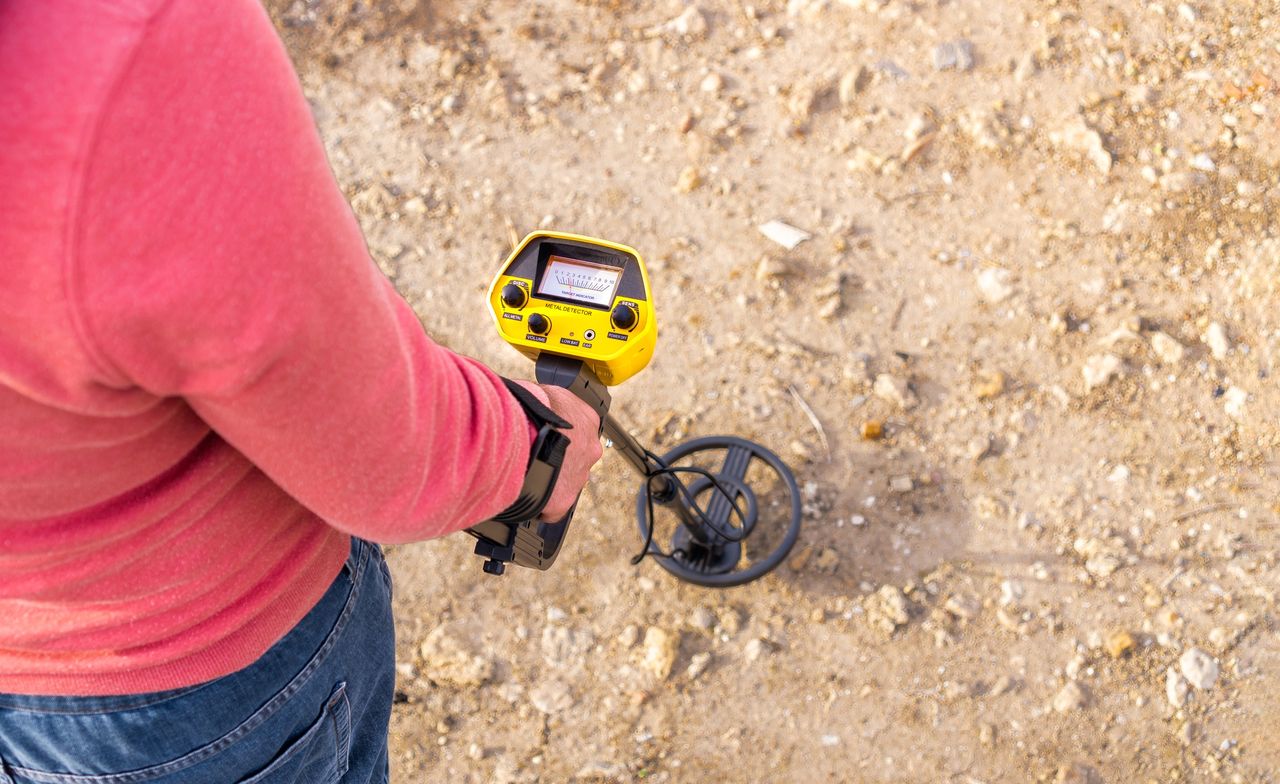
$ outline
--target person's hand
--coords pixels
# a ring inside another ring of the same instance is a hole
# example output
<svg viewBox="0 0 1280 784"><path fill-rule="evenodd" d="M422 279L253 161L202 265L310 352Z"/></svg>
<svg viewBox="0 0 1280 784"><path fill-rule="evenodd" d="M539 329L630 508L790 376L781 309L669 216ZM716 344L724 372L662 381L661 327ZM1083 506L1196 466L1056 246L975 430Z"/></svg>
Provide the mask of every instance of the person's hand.
<svg viewBox="0 0 1280 784"><path fill-rule="evenodd" d="M601 458L603 451L599 438L600 420L594 409L564 388L524 381L516 381L520 386L524 387L558 415L574 425L572 430L562 431L570 440L553 492L540 517L544 521L559 522L574 504L579 493L588 480L591 467Z"/></svg>

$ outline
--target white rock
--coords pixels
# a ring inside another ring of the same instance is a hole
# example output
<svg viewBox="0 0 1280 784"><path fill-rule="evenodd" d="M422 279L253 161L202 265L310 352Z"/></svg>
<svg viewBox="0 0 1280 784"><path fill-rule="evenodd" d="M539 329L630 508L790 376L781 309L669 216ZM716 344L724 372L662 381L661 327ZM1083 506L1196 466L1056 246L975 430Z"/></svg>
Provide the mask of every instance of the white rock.
<svg viewBox="0 0 1280 784"><path fill-rule="evenodd" d="M1025 596L1025 588L1021 582L1013 580L1003 580L1000 586L1000 604L1003 606L1009 606L1017 604Z"/></svg>
<svg viewBox="0 0 1280 784"><path fill-rule="evenodd" d="M1165 691L1167 700L1172 707L1179 708L1185 704L1189 689L1187 681L1171 666L1166 673Z"/></svg>
<svg viewBox="0 0 1280 784"><path fill-rule="evenodd" d="M704 652L696 654L691 657L690 663L686 669L686 677L690 680L695 680L708 669L712 660L712 654L708 652Z"/></svg>
<svg viewBox="0 0 1280 784"><path fill-rule="evenodd" d="M1186 349L1180 342L1163 332L1156 332L1151 335L1150 341L1152 348L1159 359L1166 364L1177 364L1183 360Z"/></svg>
<svg viewBox="0 0 1280 784"><path fill-rule="evenodd" d="M641 651L640 666L651 673L659 680L665 680L670 674L678 653L679 639L679 632L669 632L658 627L651 627L646 630Z"/></svg>
<svg viewBox="0 0 1280 784"><path fill-rule="evenodd" d="M1199 153L1193 157L1190 163L1191 168L1199 171L1211 173L1217 171L1217 166L1211 157L1205 153Z"/></svg>
<svg viewBox="0 0 1280 784"><path fill-rule="evenodd" d="M754 662L769 652L769 646L767 642L760 638L753 638L744 646L743 653L745 659L750 662Z"/></svg>
<svg viewBox="0 0 1280 784"><path fill-rule="evenodd" d="M1123 364L1120 358L1112 354L1094 355L1087 358L1082 368L1086 392L1091 391L1112 381L1119 373Z"/></svg>
<svg viewBox="0 0 1280 784"><path fill-rule="evenodd" d="M1009 271L1001 268L989 267L978 272L976 276L977 286L982 299L989 304L997 304L1007 299L1014 293L1014 289L1009 283L1010 275Z"/></svg>
<svg viewBox="0 0 1280 784"><path fill-rule="evenodd" d="M899 408L906 410L913 408L918 404L918 400L913 392L909 388L905 380L886 374L881 374L876 377L873 387L873 391L876 396L895 405Z"/></svg>
<svg viewBox="0 0 1280 784"><path fill-rule="evenodd" d="M1218 322L1212 322L1207 329L1202 339L1209 348L1213 357L1219 360L1225 359L1232 345L1222 324Z"/></svg>
<svg viewBox="0 0 1280 784"><path fill-rule="evenodd" d="M720 92L724 85L723 77L719 73L713 72L703 78L700 84L700 91L707 93L716 93Z"/></svg>
<svg viewBox="0 0 1280 784"><path fill-rule="evenodd" d="M807 232L778 220L771 220L757 227L765 237L789 250L793 249L803 242L811 239L812 235Z"/></svg>
<svg viewBox="0 0 1280 784"><path fill-rule="evenodd" d="M1126 464L1118 464L1113 469L1108 476L1108 481L1117 484L1127 482L1131 477L1131 471Z"/></svg>
<svg viewBox="0 0 1280 784"><path fill-rule="evenodd" d="M704 38L708 31L708 24L705 14L699 6L691 5L678 16L668 22L663 26L665 30L680 36L688 36L694 38Z"/></svg>
<svg viewBox="0 0 1280 784"><path fill-rule="evenodd" d="M1239 421L1244 419L1245 415L1245 409L1248 398L1248 393L1244 390L1235 386L1228 388L1224 395L1224 410L1228 416Z"/></svg>
<svg viewBox="0 0 1280 784"><path fill-rule="evenodd" d="M690 627L699 630L710 630L715 624L716 618L713 612L708 608L704 606L699 606L691 612L688 622Z"/></svg>
<svg viewBox="0 0 1280 784"><path fill-rule="evenodd" d="M1198 648L1191 648L1184 652L1179 660L1179 667L1182 674L1190 684L1199 690L1207 690L1212 688L1216 682L1219 672L1219 667L1217 663L1210 655Z"/></svg>
<svg viewBox="0 0 1280 784"><path fill-rule="evenodd" d="M1076 681L1069 681L1055 696L1052 701L1052 708L1059 713L1067 713L1083 708L1088 698L1083 688Z"/></svg>
<svg viewBox="0 0 1280 784"><path fill-rule="evenodd" d="M1055 145L1084 154L1103 174L1109 173L1113 164L1112 154L1105 148L1100 134L1088 126L1083 117L1077 116L1059 130L1050 133L1050 141Z"/></svg>

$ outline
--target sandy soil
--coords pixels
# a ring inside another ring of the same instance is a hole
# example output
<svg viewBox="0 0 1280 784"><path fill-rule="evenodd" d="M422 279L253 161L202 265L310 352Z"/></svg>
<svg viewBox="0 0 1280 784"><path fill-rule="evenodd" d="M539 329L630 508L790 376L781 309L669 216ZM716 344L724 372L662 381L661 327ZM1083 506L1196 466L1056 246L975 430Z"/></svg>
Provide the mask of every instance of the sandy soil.
<svg viewBox="0 0 1280 784"><path fill-rule="evenodd" d="M662 329L657 357L646 371L615 390L615 411L644 441L664 450L693 435L736 434L759 440L788 459L805 489L804 533L788 564L756 584L718 592L678 582L651 560L633 568L635 476L607 452L555 569L485 577L464 536L393 549L401 676L392 743L394 781L1093 782L1280 781L1280 667L1276 599L1280 586L1280 394L1273 383L1280 343L1280 13L1277 1L831 0L744 3L607 0L331 2L269 2L296 62L338 177L366 230L371 251L438 341L519 377L532 368L494 335L482 294L513 240L542 225L631 243L648 259ZM812 235L789 252L756 229L777 218Z"/></svg>

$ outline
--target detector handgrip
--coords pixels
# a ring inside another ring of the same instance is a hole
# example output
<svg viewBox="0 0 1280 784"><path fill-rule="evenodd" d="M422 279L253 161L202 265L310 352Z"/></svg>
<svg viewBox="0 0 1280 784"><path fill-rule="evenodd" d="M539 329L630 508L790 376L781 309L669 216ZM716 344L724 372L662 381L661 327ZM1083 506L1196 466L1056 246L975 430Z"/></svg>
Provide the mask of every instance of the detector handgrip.
<svg viewBox="0 0 1280 784"><path fill-rule="evenodd" d="M532 448L530 465L521 495L515 504L494 518L466 530L478 539L474 553L487 559L483 568L490 574L503 574L506 562L546 571L555 560L577 506L577 500L561 520L549 523L538 518L558 479L562 462L570 441L575 437L593 437L588 433L566 435L553 428L544 428ZM544 353L537 359L535 375L539 383L564 387L592 407L601 418L601 433L611 400L608 390L584 363L575 359Z"/></svg>

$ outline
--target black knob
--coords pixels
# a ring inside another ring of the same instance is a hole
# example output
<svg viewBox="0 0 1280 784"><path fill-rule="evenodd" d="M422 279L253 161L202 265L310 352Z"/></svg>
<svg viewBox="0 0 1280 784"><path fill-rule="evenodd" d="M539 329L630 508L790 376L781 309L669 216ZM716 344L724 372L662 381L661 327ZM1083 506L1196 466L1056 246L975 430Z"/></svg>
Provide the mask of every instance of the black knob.
<svg viewBox="0 0 1280 784"><path fill-rule="evenodd" d="M485 573L492 575L500 576L504 574L505 570L505 566L504 563L495 559L491 559L484 562L482 568Z"/></svg>
<svg viewBox="0 0 1280 784"><path fill-rule="evenodd" d="M628 331L634 328L638 321L638 315L636 309L625 304L619 304L611 311L611 319L614 326L623 331Z"/></svg>
<svg viewBox="0 0 1280 784"><path fill-rule="evenodd" d="M539 313L533 313L528 318L527 324L530 332L537 335L545 335L551 329L551 322L546 316Z"/></svg>
<svg viewBox="0 0 1280 784"><path fill-rule="evenodd" d="M524 288L514 283L508 283L501 288L500 296L504 304L508 307L514 309L520 309L526 304L528 297Z"/></svg>

